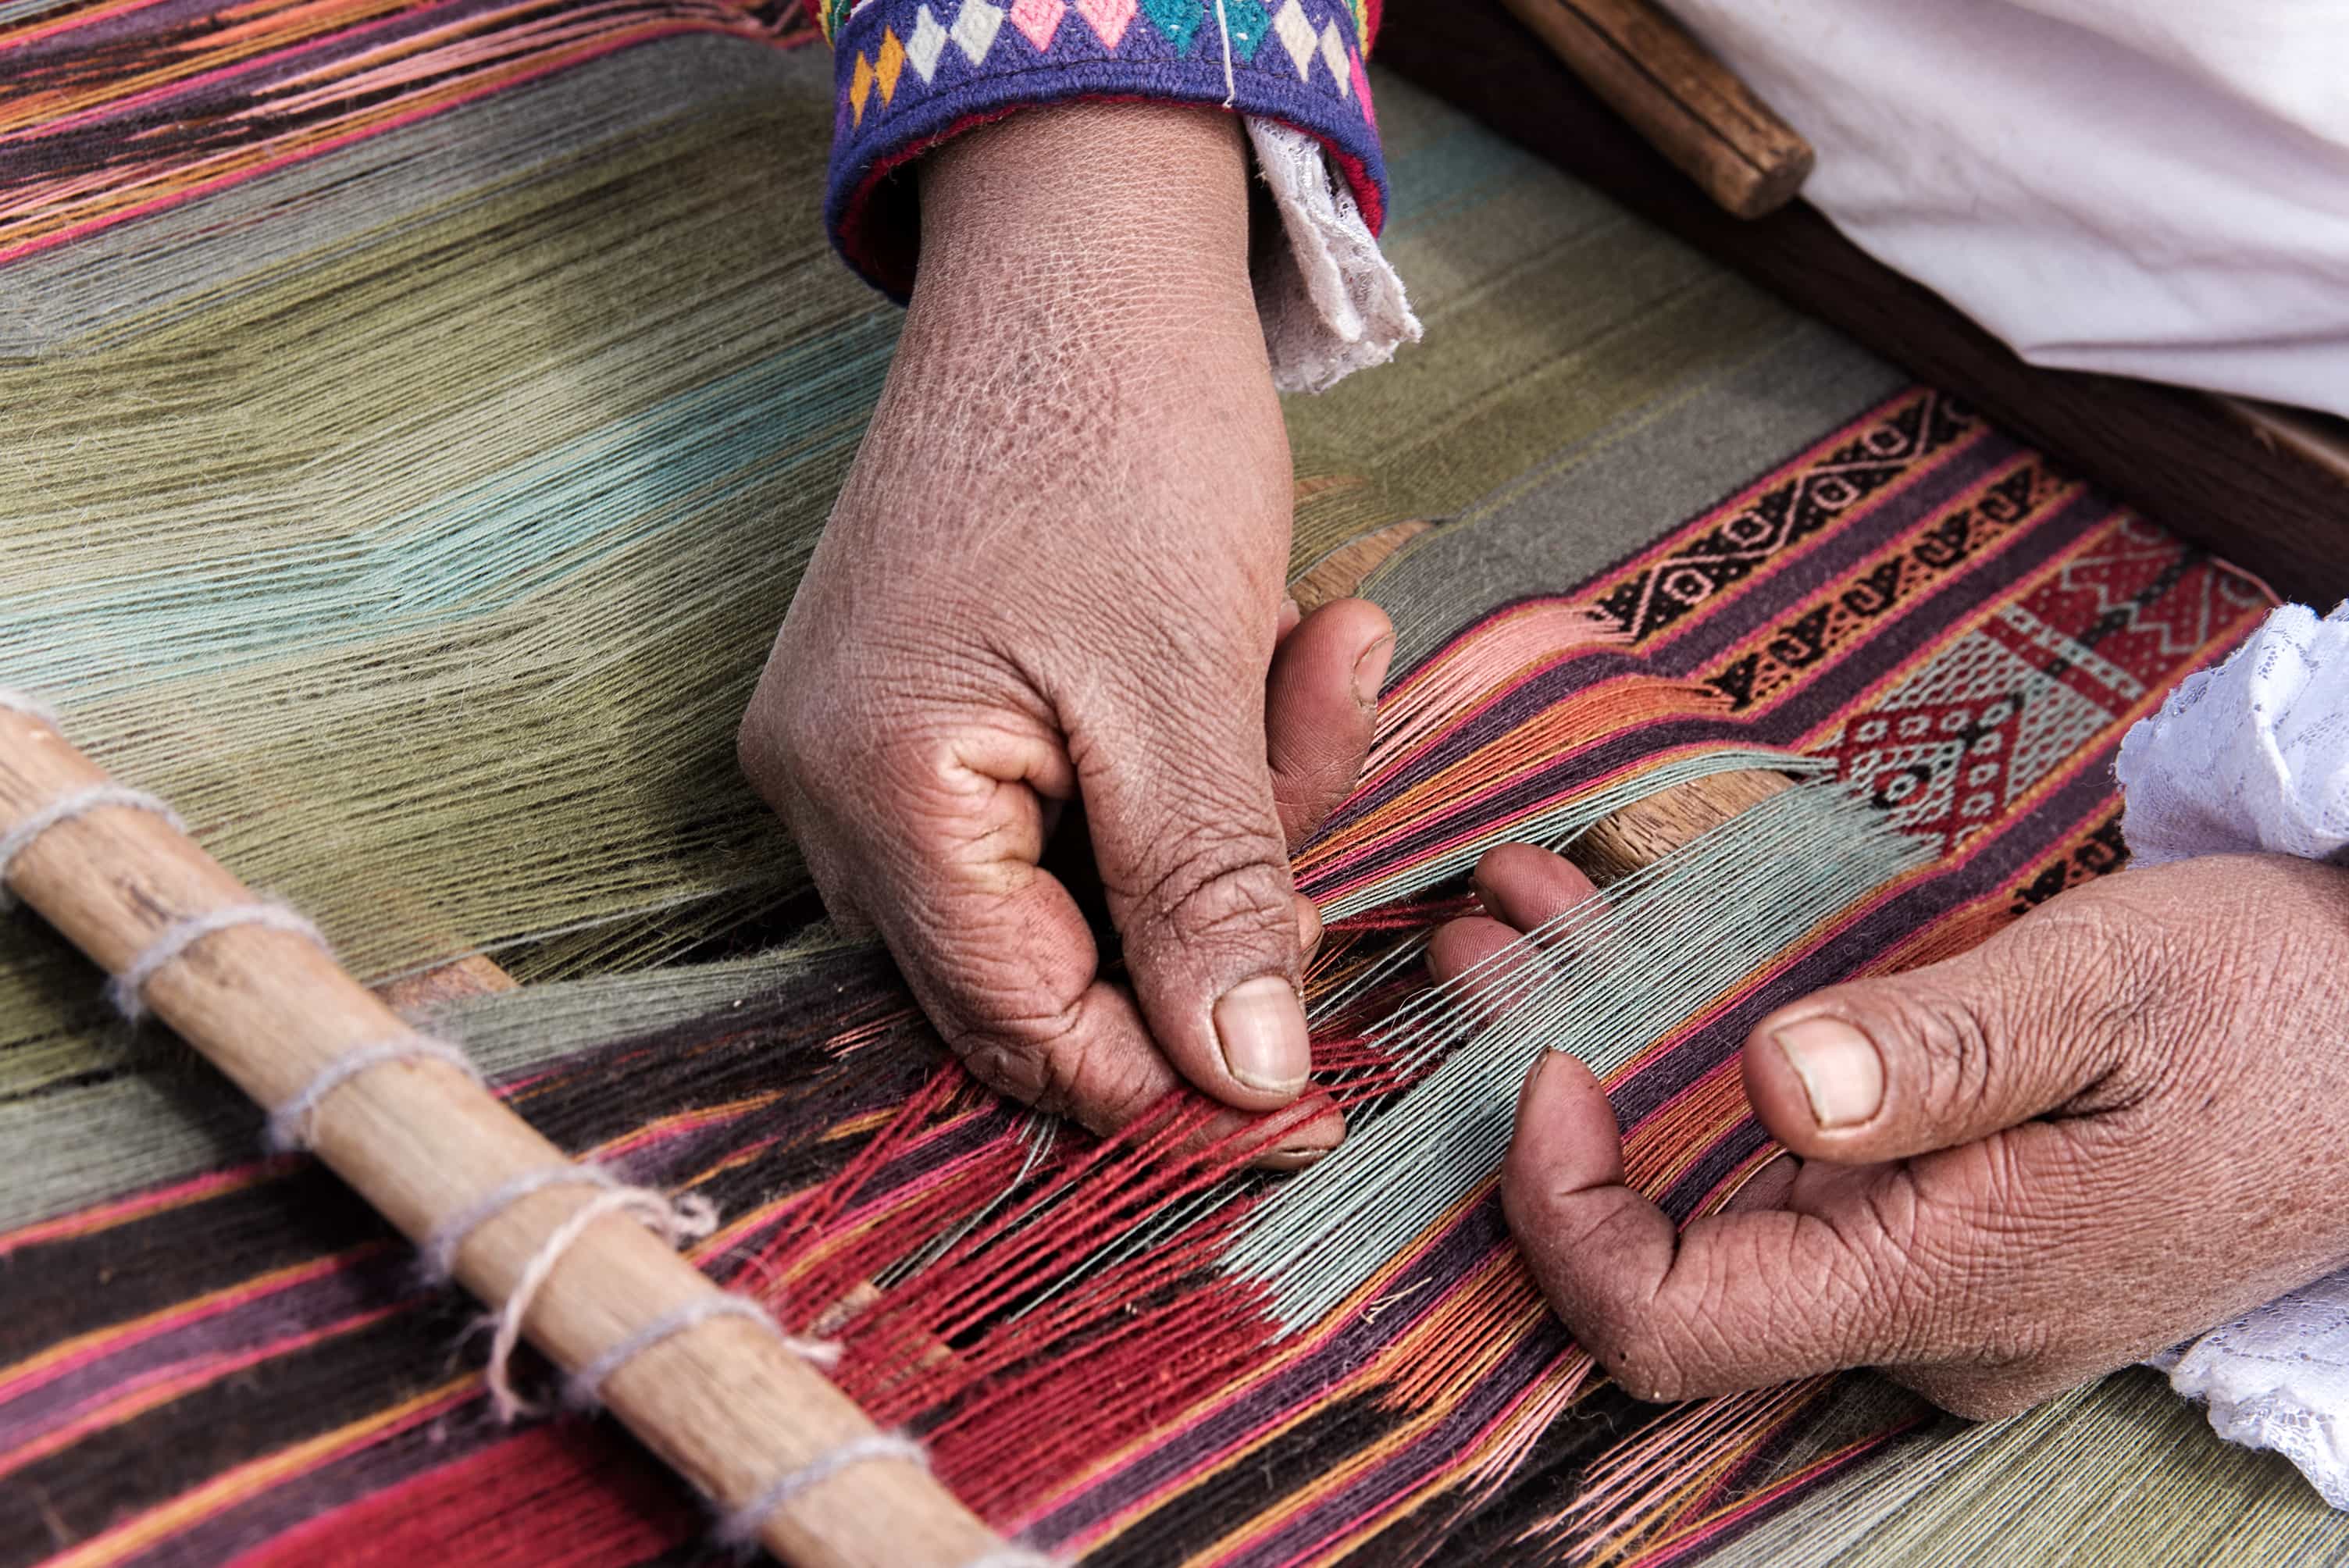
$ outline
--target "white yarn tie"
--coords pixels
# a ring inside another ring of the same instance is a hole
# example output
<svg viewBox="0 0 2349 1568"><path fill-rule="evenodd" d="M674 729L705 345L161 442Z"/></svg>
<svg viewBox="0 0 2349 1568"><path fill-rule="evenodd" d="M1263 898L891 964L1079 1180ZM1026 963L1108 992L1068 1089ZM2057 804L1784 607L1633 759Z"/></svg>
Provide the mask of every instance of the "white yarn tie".
<svg viewBox="0 0 2349 1568"><path fill-rule="evenodd" d="M29 815L0 837L0 913L15 907L16 898L5 885L16 857L50 829L98 810L113 807L138 810L156 814L178 830L185 831L184 824L167 803L154 795L109 783L88 786L70 792Z"/></svg>
<svg viewBox="0 0 2349 1568"><path fill-rule="evenodd" d="M437 1061L460 1070L479 1087L484 1083L476 1067L461 1049L449 1042L421 1034L412 1033L365 1043L344 1051L325 1064L300 1091L271 1111L267 1129L267 1145L274 1153L309 1148L312 1118L326 1099L352 1079L378 1067L398 1062Z"/></svg>
<svg viewBox="0 0 2349 1568"><path fill-rule="evenodd" d="M618 1187L600 1192L584 1203L551 1233L530 1261L499 1312L485 1376L500 1418L509 1422L520 1416L539 1413L543 1408L515 1393L511 1382L510 1361L533 1297L573 1244L598 1220L611 1213L629 1212L673 1244L693 1236L708 1234L715 1226L715 1211L706 1199L692 1198L673 1202L659 1191L639 1187Z"/></svg>
<svg viewBox="0 0 2349 1568"><path fill-rule="evenodd" d="M1229 110L1236 106L1237 91L1233 48L1226 9L1226 0L1215 0L1215 8L1222 46L1222 62L1227 94L1221 106Z"/></svg>
<svg viewBox="0 0 2349 1568"><path fill-rule="evenodd" d="M928 1457L921 1443L901 1434L879 1433L850 1440L768 1483L745 1504L728 1512L716 1534L721 1542L739 1547L753 1544L768 1515L800 1494L848 1469L864 1463L895 1460L928 1470Z"/></svg>
<svg viewBox="0 0 2349 1568"><path fill-rule="evenodd" d="M751 1321L777 1334L787 1349L815 1364L829 1367L838 1361L841 1348L836 1343L784 1335L765 1307L746 1297L728 1293L704 1296L659 1316L619 1341L571 1375L565 1384L565 1400L575 1408L593 1408L600 1403L602 1384L636 1357L688 1330L719 1318L732 1317Z"/></svg>
<svg viewBox="0 0 2349 1568"><path fill-rule="evenodd" d="M11 688L0 687L0 707L24 715L57 727L59 722L57 715L54 709L28 694Z"/></svg>
<svg viewBox="0 0 2349 1568"><path fill-rule="evenodd" d="M440 1221L420 1247L422 1268L429 1281L444 1282L453 1274L457 1253L474 1231L523 1196L550 1188L566 1185L589 1185L611 1191L623 1185L609 1172L596 1165L566 1163L528 1171L503 1182L466 1209Z"/></svg>
<svg viewBox="0 0 2349 1568"><path fill-rule="evenodd" d="M305 937L325 950L328 944L312 923L290 908L275 903L253 903L226 906L172 923L108 985L108 998L127 1020L136 1023L145 1015L144 988L155 975L203 938L229 929L247 926L275 930Z"/></svg>
<svg viewBox="0 0 2349 1568"><path fill-rule="evenodd" d="M653 1189L624 1184L600 1166L565 1163L527 1172L503 1182L479 1201L436 1225L420 1248L427 1277L443 1281L452 1274L458 1251L473 1232L523 1197L560 1185L587 1185L602 1189L559 1224L539 1246L493 1319L495 1327L486 1376L499 1418L509 1421L541 1408L513 1392L508 1368L532 1301L568 1250L596 1220L613 1212L630 1212L673 1245L710 1233L716 1224L716 1208L698 1194L674 1200ZM605 1367L595 1381L599 1382L613 1368Z"/></svg>
<svg viewBox="0 0 2349 1568"><path fill-rule="evenodd" d="M961 1564L961 1568L1069 1568L1066 1560L1022 1547L1011 1546L989 1551Z"/></svg>

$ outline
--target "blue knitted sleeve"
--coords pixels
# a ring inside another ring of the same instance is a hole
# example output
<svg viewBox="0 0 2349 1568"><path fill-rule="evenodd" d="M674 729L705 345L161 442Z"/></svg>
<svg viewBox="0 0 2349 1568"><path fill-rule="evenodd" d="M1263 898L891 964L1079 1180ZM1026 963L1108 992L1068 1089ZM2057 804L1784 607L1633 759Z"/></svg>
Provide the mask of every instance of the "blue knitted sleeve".
<svg viewBox="0 0 2349 1568"><path fill-rule="evenodd" d="M1084 99L1176 101L1208 105L1285 123L1319 139L1349 183L1372 233L1381 226L1387 192L1363 57L1377 26L1377 0L819 0L834 50L837 104L825 212L833 242L852 266L884 291L902 299L911 288L919 236L910 181L891 177L901 166L963 129L1032 105Z"/></svg>

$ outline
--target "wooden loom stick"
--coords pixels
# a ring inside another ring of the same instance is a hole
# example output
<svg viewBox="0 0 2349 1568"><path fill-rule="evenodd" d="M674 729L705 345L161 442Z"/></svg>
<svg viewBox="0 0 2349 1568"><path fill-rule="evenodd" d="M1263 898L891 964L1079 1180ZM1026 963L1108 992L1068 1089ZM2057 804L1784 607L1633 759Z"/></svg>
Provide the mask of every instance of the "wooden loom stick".
<svg viewBox="0 0 2349 1568"><path fill-rule="evenodd" d="M1747 809L1795 785L1794 778L1775 771L1754 769L1725 772L1697 779L1651 795L1605 818L1575 840L1564 852L1601 888L1695 839Z"/></svg>
<svg viewBox="0 0 2349 1568"><path fill-rule="evenodd" d="M647 1347L605 1379L601 1400L638 1437L721 1507L740 1507L775 1481L877 1431L854 1401L760 1324L718 1316ZM143 992L148 1006L264 1108L287 1103L344 1051L408 1032L402 1019L308 938L282 930L245 924L214 932L153 973ZM414 1242L521 1175L569 1162L559 1150L455 1068L421 1059L388 1063L347 1079L316 1110L309 1141L317 1156ZM255 900L239 881L160 815L117 805L61 820L22 847L8 868L8 887L108 972L119 975L175 922ZM846 1465L767 1512L757 1539L798 1568L959 1568L1005 1545L922 1467L891 1459ZM554 1262L524 1319L527 1336L565 1370L576 1370L646 1326L719 1290L637 1220L606 1213ZM484 1302L502 1304L553 1233L598 1192L567 1184L528 1192L478 1226L456 1253L454 1274ZM0 835L72 793L109 782L107 775L43 719L0 706Z"/></svg>
<svg viewBox="0 0 2349 1568"><path fill-rule="evenodd" d="M1668 160L1696 181L1721 208L1740 218L1758 218L1782 206L1796 194L1816 160L1812 147L1679 24L1649 0L1506 0L1508 8Z"/></svg>

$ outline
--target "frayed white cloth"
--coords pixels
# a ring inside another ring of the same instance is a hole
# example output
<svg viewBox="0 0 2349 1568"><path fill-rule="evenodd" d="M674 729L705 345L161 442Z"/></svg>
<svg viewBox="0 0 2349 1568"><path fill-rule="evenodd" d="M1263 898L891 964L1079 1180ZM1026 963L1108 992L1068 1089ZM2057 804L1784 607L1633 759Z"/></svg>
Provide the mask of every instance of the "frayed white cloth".
<svg viewBox="0 0 2349 1568"><path fill-rule="evenodd" d="M2349 603L2321 621L2306 605L2283 605L2222 665L2188 677L2156 715L2136 725L2125 738L2116 766L2126 800L2125 832L2134 865L2156 865L2203 853L2268 851L2340 863L2349 847Z"/></svg>
<svg viewBox="0 0 2349 1568"><path fill-rule="evenodd" d="M2179 1395L2206 1401L2211 1425L2221 1438L2248 1448L2276 1451L2291 1461L2334 1509L2349 1509L2349 1273L2328 1277L2209 1332L2156 1360Z"/></svg>
<svg viewBox="0 0 2349 1568"><path fill-rule="evenodd" d="M2135 865L2153 865L2209 853L2271 852L2349 863L2349 603L2321 621L2308 606L2282 605L2224 665L2185 680L2157 715L2141 721L2125 738L2116 768L2125 793L2124 830ZM2297 1467L2332 1507L2349 1510L2349 1271L2313 1284L2211 1331L2156 1360L2179 1395L2206 1401L2213 1428L2230 1442L2281 1453Z"/></svg>
<svg viewBox="0 0 2349 1568"><path fill-rule="evenodd" d="M1332 170L1322 146L1309 135L1279 123L1253 118L1246 121L1259 172L1274 197L1287 240L1256 278L1257 301L1278 389L1285 392L1322 392L1350 374L1387 362L1402 345L1420 340L1422 325L1412 311L1402 282L1380 250L1346 181Z"/></svg>

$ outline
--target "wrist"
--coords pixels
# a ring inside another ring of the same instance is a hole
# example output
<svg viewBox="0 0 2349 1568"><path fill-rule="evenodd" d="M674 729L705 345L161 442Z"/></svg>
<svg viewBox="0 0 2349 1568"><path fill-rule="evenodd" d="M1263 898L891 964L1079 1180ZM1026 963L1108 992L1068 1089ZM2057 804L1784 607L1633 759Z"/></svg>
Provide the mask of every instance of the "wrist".
<svg viewBox="0 0 2349 1568"><path fill-rule="evenodd" d="M1237 117L1212 108L1170 104L1077 103L1029 109L966 133L928 155L920 170L922 263L913 296L917 314L979 303L1051 304L1061 315L1094 304L1144 332L1153 318L1200 326L1220 319L1255 319L1248 268L1249 166L1245 137Z"/></svg>

